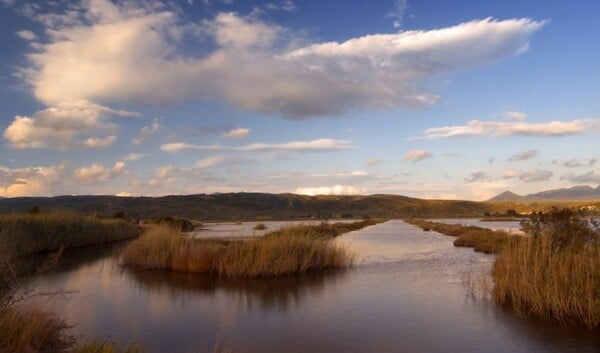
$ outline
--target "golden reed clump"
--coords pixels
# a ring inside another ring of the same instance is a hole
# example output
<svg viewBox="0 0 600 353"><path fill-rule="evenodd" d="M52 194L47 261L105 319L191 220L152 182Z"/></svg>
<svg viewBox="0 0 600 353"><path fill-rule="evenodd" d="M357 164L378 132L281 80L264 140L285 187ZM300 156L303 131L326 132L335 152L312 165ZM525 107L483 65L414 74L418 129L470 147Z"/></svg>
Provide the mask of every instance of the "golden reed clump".
<svg viewBox="0 0 600 353"><path fill-rule="evenodd" d="M123 250L121 261L123 265L143 269L167 270L213 274L231 277L267 277L302 273L314 270L345 267L353 263L354 257L347 249L328 240L341 232L333 225L302 226L292 227L271 233L261 238L238 241L199 240L183 237L178 230L163 226L153 227ZM351 227L344 225L339 228L345 230L355 230L356 226ZM373 222L358 222L365 226ZM331 233L326 233L324 229L330 229Z"/></svg>

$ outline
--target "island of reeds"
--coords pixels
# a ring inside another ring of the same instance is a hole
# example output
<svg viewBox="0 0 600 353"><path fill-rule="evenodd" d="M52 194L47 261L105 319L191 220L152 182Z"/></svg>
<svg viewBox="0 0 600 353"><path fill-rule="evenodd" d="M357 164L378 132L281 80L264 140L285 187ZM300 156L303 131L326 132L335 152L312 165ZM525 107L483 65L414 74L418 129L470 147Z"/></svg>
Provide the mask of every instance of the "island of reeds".
<svg viewBox="0 0 600 353"><path fill-rule="evenodd" d="M520 236L511 235L505 232L470 226L452 225L422 220L408 220L406 221L427 231L432 230L447 235L459 237L454 242L455 246L463 246L474 247L476 251L498 254L492 273L494 283L493 295L497 304L510 306L520 317L534 316L565 323L586 325L589 329L598 329L600 325L600 223L596 220L587 218L578 210L552 208L546 212L536 212L521 223L524 234Z"/></svg>
<svg viewBox="0 0 600 353"><path fill-rule="evenodd" d="M199 273L231 277L267 277L296 274L317 270L346 267L353 263L355 257L345 248L332 242L331 239L340 234L375 224L371 219L350 223L323 223L311 226L307 225L294 226L269 233L260 238L237 241L202 240L184 236L175 228L163 226L152 227L147 232L127 246L122 253L121 262L125 266L146 270L166 270Z"/></svg>

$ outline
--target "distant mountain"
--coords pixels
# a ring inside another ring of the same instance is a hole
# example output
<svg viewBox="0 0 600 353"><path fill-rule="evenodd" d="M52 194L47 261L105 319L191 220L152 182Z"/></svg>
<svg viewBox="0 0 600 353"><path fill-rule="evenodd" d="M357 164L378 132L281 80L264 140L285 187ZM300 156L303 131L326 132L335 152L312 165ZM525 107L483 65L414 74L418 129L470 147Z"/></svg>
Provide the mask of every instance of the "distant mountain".
<svg viewBox="0 0 600 353"><path fill-rule="evenodd" d="M600 185L595 188L585 185L583 186L577 186L570 188L565 188L549 190L522 196L509 191L506 191L488 200L490 202L518 202L523 203L541 201L587 201L600 200Z"/></svg>

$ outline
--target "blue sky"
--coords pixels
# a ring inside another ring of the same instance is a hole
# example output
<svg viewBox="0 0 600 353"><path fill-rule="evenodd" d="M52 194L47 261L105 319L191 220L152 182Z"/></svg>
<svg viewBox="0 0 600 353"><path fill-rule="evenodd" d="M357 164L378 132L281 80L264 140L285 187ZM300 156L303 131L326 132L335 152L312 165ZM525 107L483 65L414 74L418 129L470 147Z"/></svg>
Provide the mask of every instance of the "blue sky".
<svg viewBox="0 0 600 353"><path fill-rule="evenodd" d="M599 144L600 116L600 48L597 44L599 3L590 1L230 1L116 1L102 0L33 2L14 0L0 0L0 130L0 193L1 197L76 194L154 195L249 191L313 194L360 194L391 193L418 197L484 200L507 189L524 194L552 188L600 184Z"/></svg>

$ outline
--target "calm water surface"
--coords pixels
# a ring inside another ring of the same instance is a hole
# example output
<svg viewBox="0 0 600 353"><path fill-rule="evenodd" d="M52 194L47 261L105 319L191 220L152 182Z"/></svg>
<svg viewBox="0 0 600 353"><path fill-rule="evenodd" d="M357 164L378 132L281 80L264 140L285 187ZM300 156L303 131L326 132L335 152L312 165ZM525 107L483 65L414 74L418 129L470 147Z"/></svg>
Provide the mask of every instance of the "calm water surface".
<svg viewBox="0 0 600 353"><path fill-rule="evenodd" d="M452 247L452 238L432 232L425 232L399 221L390 221L339 237L336 241L349 247L358 254L358 264L353 269L271 280L232 280L177 273L135 272L120 268L110 247L69 253L60 269L34 280L39 289L74 289L80 291L67 300L57 300L49 305L71 323L76 323L73 332L83 338L103 338L120 343L139 342L150 352L209 352L216 346L232 348L233 352L251 353L280 352L368 353L389 352L598 352L600 338L588 331L516 319L511 313L496 307L489 300L472 297L464 279L489 270L494 257L476 253L469 249Z"/></svg>
<svg viewBox="0 0 600 353"><path fill-rule="evenodd" d="M278 230L282 228L297 225L315 225L320 224L323 220L302 220L298 221L281 221L247 222L217 222L203 223L201 228L187 234L199 239L219 238L220 239L227 238L231 239L261 236L267 233ZM358 220L347 219L342 220L331 220L330 223L348 223L355 222ZM253 229L259 224L263 224L266 228L263 230L257 230Z"/></svg>
<svg viewBox="0 0 600 353"><path fill-rule="evenodd" d="M463 218L459 219L430 219L431 221L444 223L451 224L458 224L466 226L474 226L496 230L502 230L514 234L523 234L521 228L520 221L482 221L481 218Z"/></svg>

